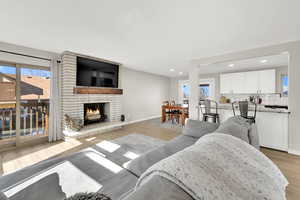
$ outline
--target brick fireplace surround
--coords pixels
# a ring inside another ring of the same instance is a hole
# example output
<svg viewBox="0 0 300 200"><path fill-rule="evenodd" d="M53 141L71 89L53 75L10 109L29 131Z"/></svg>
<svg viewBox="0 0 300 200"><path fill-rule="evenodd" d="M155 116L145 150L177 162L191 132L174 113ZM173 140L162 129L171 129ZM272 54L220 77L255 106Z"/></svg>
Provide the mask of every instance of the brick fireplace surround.
<svg viewBox="0 0 300 200"><path fill-rule="evenodd" d="M61 94L62 100L61 104L62 110L61 116L64 121L63 117L66 113L72 118L84 120L84 104L91 103L109 103L109 114L108 118L110 123L105 123L109 126L115 122L120 122L121 112L121 102L122 94L87 94L77 93L76 86L76 56L87 57L92 59L96 59L98 58L93 58L86 56L81 55L71 52L64 52L62 56L61 81L60 86L61 84ZM81 90L84 87L80 87ZM63 121L63 127L65 127Z"/></svg>

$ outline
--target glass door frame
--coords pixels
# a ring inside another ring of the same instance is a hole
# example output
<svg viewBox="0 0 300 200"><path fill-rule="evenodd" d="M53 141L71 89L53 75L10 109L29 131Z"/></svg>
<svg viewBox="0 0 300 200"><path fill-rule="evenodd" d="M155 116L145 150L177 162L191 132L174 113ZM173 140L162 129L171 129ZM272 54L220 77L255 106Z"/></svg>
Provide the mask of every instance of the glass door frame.
<svg viewBox="0 0 300 200"><path fill-rule="evenodd" d="M16 86L15 90L16 94L16 133L15 139L13 141L12 146L16 146L17 147L23 145L24 142L36 142L35 140L37 139L48 140L48 135L41 136L35 138L34 136L30 137L30 140L25 139L24 141L21 135L21 70L22 68L29 69L35 69L42 70L51 71L49 67L45 67L32 65L15 63L4 62L0 61L0 65L6 66L9 67L14 67L16 71ZM50 95L49 100L51 97L51 92ZM1 152L1 148L0 146L0 150Z"/></svg>

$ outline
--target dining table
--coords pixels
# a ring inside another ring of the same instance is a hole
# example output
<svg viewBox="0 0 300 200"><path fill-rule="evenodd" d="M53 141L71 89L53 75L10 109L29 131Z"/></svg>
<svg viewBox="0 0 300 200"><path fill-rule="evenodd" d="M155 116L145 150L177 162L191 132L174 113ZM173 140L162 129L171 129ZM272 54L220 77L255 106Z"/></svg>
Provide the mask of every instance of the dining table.
<svg viewBox="0 0 300 200"><path fill-rule="evenodd" d="M174 105L162 105L161 110L162 108L162 116L161 121L162 123L166 122L167 116L167 111L179 111L179 119L180 123L184 126L185 125L185 121L188 117L188 105L186 104L176 104ZM170 114L171 116L173 115L171 114Z"/></svg>

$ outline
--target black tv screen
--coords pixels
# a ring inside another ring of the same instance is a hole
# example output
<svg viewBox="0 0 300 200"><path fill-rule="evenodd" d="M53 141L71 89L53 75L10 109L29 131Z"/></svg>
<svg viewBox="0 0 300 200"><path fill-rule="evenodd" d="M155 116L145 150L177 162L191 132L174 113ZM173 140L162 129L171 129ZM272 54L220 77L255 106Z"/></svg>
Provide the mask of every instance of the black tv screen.
<svg viewBox="0 0 300 200"><path fill-rule="evenodd" d="M77 86L82 86L101 87L118 88L118 81L119 67L118 65L99 61L85 58L81 57L77 57Z"/></svg>

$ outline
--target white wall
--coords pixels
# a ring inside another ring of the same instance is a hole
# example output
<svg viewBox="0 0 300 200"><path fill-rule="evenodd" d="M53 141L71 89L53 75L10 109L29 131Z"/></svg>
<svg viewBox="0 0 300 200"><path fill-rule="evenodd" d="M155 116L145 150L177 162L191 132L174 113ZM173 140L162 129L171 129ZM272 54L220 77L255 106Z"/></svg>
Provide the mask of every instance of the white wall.
<svg viewBox="0 0 300 200"><path fill-rule="evenodd" d="M174 100L176 102L180 101L179 100L179 80L188 80L188 77L184 78L170 78L170 100Z"/></svg>
<svg viewBox="0 0 300 200"><path fill-rule="evenodd" d="M123 89L122 112L125 116L127 121L133 121L148 118L154 117L161 116L161 108L162 102L170 99L170 78L166 77L143 72L132 70L125 67L122 67L120 75L121 83L121 88Z"/></svg>

